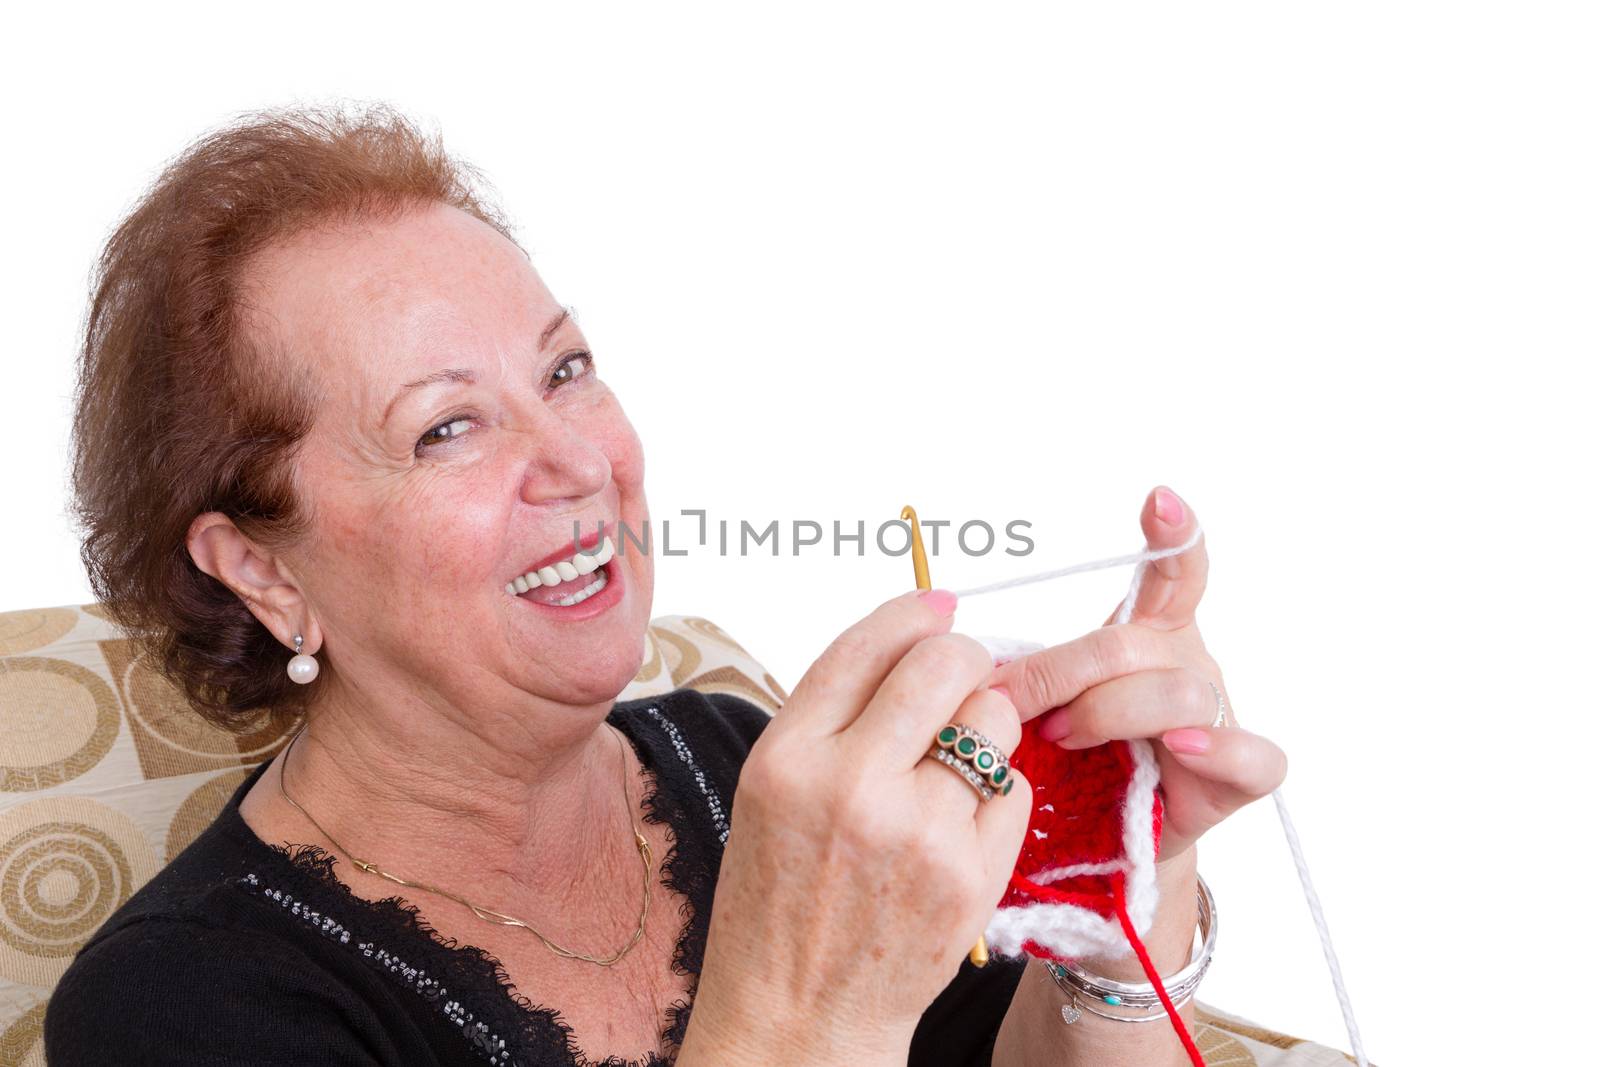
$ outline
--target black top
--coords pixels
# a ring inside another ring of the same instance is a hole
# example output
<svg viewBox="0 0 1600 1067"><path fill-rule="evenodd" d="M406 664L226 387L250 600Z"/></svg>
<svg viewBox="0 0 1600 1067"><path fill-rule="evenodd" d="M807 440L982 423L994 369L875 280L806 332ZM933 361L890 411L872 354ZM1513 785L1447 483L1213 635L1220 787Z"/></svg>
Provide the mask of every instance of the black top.
<svg viewBox="0 0 1600 1067"><path fill-rule="evenodd" d="M273 846L258 838L239 814L239 802L269 764L263 763L239 786L212 825L114 913L78 954L49 1000L44 1027L46 1056L52 1067L98 1064L264 1065L269 1064L574 1066L585 1062L557 1008L541 1006L514 990L493 955L440 935L400 896L367 902L333 876L334 856L315 845ZM674 843L663 863L663 883L686 899L689 913L672 962L675 973L698 976L736 781L744 759L770 718L758 707L736 697L682 689L660 697L617 703L606 718L632 742L651 780L642 803L646 822L670 824ZM957 975L925 1012L914 1035L909 1065L989 1065L993 1040L1022 972L1023 961L996 957L982 970L963 960ZM670 1006L662 1023L663 1048L676 1049L688 1025L693 996ZM633 1067L613 1058L604 1067ZM663 1067L653 1054L643 1067Z"/></svg>

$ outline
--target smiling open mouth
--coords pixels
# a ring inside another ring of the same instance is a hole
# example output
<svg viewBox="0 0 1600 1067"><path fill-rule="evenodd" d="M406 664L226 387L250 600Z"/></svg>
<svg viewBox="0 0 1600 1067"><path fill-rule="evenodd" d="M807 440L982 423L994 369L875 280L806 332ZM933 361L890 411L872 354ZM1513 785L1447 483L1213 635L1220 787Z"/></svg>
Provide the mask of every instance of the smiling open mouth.
<svg viewBox="0 0 1600 1067"><path fill-rule="evenodd" d="M603 590L610 580L606 567L616 553L611 538L605 536L595 553L577 552L568 558L519 576L504 587L507 593L551 606L568 607L581 603Z"/></svg>

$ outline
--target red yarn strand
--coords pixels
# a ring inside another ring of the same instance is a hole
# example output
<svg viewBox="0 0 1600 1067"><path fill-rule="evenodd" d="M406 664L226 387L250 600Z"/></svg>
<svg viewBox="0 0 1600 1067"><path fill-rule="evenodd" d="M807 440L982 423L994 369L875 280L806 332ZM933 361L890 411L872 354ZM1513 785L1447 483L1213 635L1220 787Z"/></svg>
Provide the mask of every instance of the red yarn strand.
<svg viewBox="0 0 1600 1067"><path fill-rule="evenodd" d="M1195 1067L1206 1067L1204 1059L1163 985L1159 974L1137 934L1126 910L1123 875L1119 872L1113 879L1115 910L1121 925L1143 968L1149 981L1153 984L1172 1025Z"/></svg>

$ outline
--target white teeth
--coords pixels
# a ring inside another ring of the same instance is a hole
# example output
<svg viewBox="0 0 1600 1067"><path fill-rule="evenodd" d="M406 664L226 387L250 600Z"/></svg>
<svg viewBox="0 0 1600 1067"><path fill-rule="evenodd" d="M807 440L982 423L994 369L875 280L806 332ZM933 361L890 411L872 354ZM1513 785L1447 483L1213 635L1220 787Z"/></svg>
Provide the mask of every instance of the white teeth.
<svg viewBox="0 0 1600 1067"><path fill-rule="evenodd" d="M542 586L552 586L596 572L615 556L615 546L608 535L593 553L580 552L568 559L518 577L506 586L507 593L514 596ZM605 577L602 573L599 581L556 603L569 606L586 598L604 586Z"/></svg>
<svg viewBox="0 0 1600 1067"><path fill-rule="evenodd" d="M583 589L556 602L557 606L572 606L582 602L606 587L608 580L603 572L595 580Z"/></svg>

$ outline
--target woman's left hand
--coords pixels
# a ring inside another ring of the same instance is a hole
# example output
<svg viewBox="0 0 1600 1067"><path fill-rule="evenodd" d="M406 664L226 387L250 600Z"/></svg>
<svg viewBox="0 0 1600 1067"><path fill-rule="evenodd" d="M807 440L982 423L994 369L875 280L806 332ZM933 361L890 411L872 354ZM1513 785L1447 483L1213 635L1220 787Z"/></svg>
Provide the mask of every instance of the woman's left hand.
<svg viewBox="0 0 1600 1067"><path fill-rule="evenodd" d="M1160 767L1164 812L1160 859L1163 863L1184 854L1204 832L1244 805L1273 791L1285 777L1288 762L1283 751L1269 740L1238 727L1229 702L1225 726L1214 727L1218 701L1210 682L1227 698L1220 670L1205 648L1193 615L1206 586L1208 560L1203 536L1189 551L1149 563L1130 622L1115 624L1116 609L1101 628L1071 642L1045 649L996 668L990 686L1004 686L1024 723L1043 714L1038 736L1072 749L1092 747L1114 739L1152 738ZM1185 543L1196 527L1194 515L1172 491L1159 486L1145 502L1140 521L1151 550Z"/></svg>

